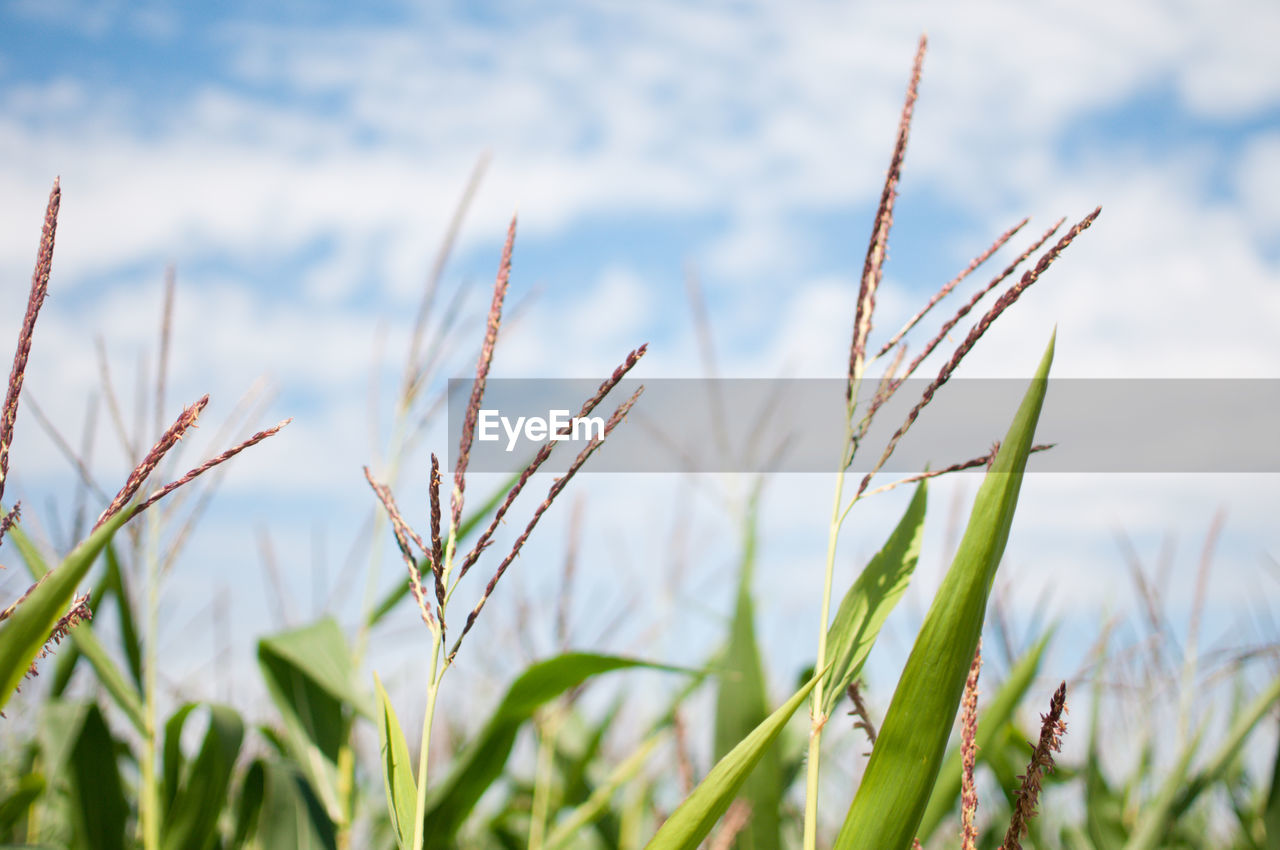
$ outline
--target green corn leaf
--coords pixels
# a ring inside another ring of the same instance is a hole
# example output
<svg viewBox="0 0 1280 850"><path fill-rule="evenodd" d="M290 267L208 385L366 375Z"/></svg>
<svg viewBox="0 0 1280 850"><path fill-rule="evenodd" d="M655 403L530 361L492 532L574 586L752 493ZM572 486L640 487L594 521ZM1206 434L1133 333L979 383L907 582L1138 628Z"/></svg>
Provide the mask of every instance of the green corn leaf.
<svg viewBox="0 0 1280 850"><path fill-rule="evenodd" d="M718 678L714 734L714 759L720 760L768 716L769 708L766 680L755 634L754 611L751 591L756 549L756 501L753 497L746 517L743 550L735 607L724 663L724 671ZM764 749L754 770L746 779L741 795L751 807L752 817L738 837L736 846L744 850L776 850L780 846L779 819L783 789L781 782L781 754L779 744L775 742Z"/></svg>
<svg viewBox="0 0 1280 850"><path fill-rule="evenodd" d="M416 786L408 745L391 702L380 680L375 673L375 687L379 705L378 722L382 772L387 805L398 847L404 850L412 844L413 822L416 804Z"/></svg>
<svg viewBox="0 0 1280 850"><path fill-rule="evenodd" d="M126 509L119 512L74 549L45 579L0 627L0 710L8 702L49 637L54 626L64 613L98 555L114 534L130 517L131 511ZM16 544L22 533L15 526L9 530Z"/></svg>
<svg viewBox="0 0 1280 850"><path fill-rule="evenodd" d="M532 665L511 685L502 701L483 728L454 762L446 779L429 791L425 828L425 840L427 848L450 847L457 831L490 785L501 776L519 729L539 707L592 677L617 670L643 668L686 673L676 668L626 658L585 653L568 653Z"/></svg>
<svg viewBox="0 0 1280 850"><path fill-rule="evenodd" d="M200 705L194 701L183 705L166 721L162 751L162 811L168 811L173 805L181 779L182 770L185 761L181 748L182 732L187 718Z"/></svg>
<svg viewBox="0 0 1280 850"><path fill-rule="evenodd" d="M101 711L95 703L51 700L42 705L37 733L41 761L50 790L57 789L66 793L52 795L62 803L55 818L68 822L74 833L73 847L91 850L122 850L125 846L125 829L129 814L117 761L117 743L106 724Z"/></svg>
<svg viewBox="0 0 1280 850"><path fill-rule="evenodd" d="M49 694L50 698L63 698L83 656L75 640L56 653L53 665L53 675L50 680ZM88 605L91 612L99 612L104 598L109 590L108 581L104 576L90 591ZM42 569L41 576L48 568L42 563L35 568L24 556L24 562L33 578L37 578L36 569Z"/></svg>
<svg viewBox="0 0 1280 850"><path fill-rule="evenodd" d="M247 790L260 798L244 800L241 823L237 828L238 835L243 827L248 835L244 846L266 850L285 848L300 850L338 850L335 829L305 778L293 764L259 760L255 763L246 779Z"/></svg>
<svg viewBox="0 0 1280 850"><path fill-rule="evenodd" d="M29 816L31 807L46 790L46 781L41 773L25 773L19 778L10 793L0 804L0 834L10 834L24 816Z"/></svg>
<svg viewBox="0 0 1280 850"><path fill-rule="evenodd" d="M1013 721L1016 710L1036 676L1044 653L1053 636L1051 630L1045 632L1034 646L1019 658L995 695L980 715L975 741L979 763L995 751L993 745L1000 733ZM917 833L920 842L927 842L943 819L953 810L961 792L962 758L958 747L953 747L947 753Z"/></svg>
<svg viewBox="0 0 1280 850"><path fill-rule="evenodd" d="M730 806L746 779L763 754L775 741L795 711L804 703L819 677L815 676L759 725L719 762L667 820L646 846L650 850L695 850Z"/></svg>
<svg viewBox="0 0 1280 850"><path fill-rule="evenodd" d="M90 704L84 714L82 725L76 738L69 765L76 802L77 822L84 846L92 850L123 850L125 846L125 833L129 810L125 797L116 758L116 744L97 705Z"/></svg>
<svg viewBox="0 0 1280 850"><path fill-rule="evenodd" d="M257 759L249 765L242 779L234 802L229 802L229 806L234 809L234 830L229 847L235 850L241 850L246 847L250 839L256 832L265 790L265 762L261 759Z"/></svg>
<svg viewBox="0 0 1280 850"><path fill-rule="evenodd" d="M828 657L834 661L824 692L823 714L829 717L859 673L887 617L906 590L919 557L927 503L927 485L921 480L900 521L881 550L873 557L845 595L828 632Z"/></svg>
<svg viewBox="0 0 1280 850"><path fill-rule="evenodd" d="M1025 467L1045 395L1054 346L1051 340L1003 443L975 499L971 517L952 564L935 597L900 678L868 765L835 844L835 850L905 850L915 837L938 775L985 616L988 597L1009 536Z"/></svg>
<svg viewBox="0 0 1280 850"><path fill-rule="evenodd" d="M88 661L100 683L140 734L145 732L142 698L138 687L127 678L99 640L89 624L71 629L72 648ZM48 568L32 541L17 527L11 529L11 536L33 579L38 579L47 573ZM108 574L99 587L105 589L111 586L110 572L113 559L109 544L105 550L107 554ZM69 679L71 668L67 667L64 673L60 668L60 681L64 676ZM57 686L55 682L55 692L59 692Z"/></svg>
<svg viewBox="0 0 1280 850"><path fill-rule="evenodd" d="M546 850L558 850L570 844L580 831L600 817L607 809L610 800L616 791L635 777L646 762L661 739L663 733L655 733L644 742L614 770L604 782L599 785L583 803L572 811L555 829L547 839Z"/></svg>
<svg viewBox="0 0 1280 850"><path fill-rule="evenodd" d="M238 713L228 706L213 704L208 706L209 724L200 749L194 759L172 779L167 774L165 792L170 801L164 814L162 847L166 850L209 850L217 845L219 817L226 804L233 770L244 737L244 725ZM180 721L166 725L165 758L165 773L170 773L171 747L178 750L183 723L195 704L189 704L179 710Z"/></svg>
<svg viewBox="0 0 1280 850"><path fill-rule="evenodd" d="M346 816L340 799L338 762L341 751L348 743L350 730L356 713L372 718L374 712L357 686L349 649L339 626L331 617L325 617L315 623L263 639L258 643L258 661L269 693L282 718L288 752L298 763L334 823L344 823Z"/></svg>

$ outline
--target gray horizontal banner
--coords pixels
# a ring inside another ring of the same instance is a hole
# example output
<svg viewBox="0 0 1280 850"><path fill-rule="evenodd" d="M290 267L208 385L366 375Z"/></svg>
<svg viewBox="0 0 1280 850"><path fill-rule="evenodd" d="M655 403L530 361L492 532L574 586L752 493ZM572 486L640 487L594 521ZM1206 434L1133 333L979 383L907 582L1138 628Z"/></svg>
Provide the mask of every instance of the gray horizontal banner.
<svg viewBox="0 0 1280 850"><path fill-rule="evenodd" d="M603 429L614 409L643 384L644 390L634 407L585 465L582 472L833 472L839 464L845 429L845 381L838 379L659 379L622 381L587 418L575 419L582 405L601 386L597 380L495 379L488 382L469 462L471 471L509 473L522 470L554 432L564 433L540 471L563 472ZM1277 423L1280 412L1280 379L1050 379L1035 442L1054 446L1033 456L1027 469L1036 472L1217 473L1280 472ZM986 455L995 441L1003 438L1030 382L1025 379L953 379L938 390L881 469L900 475L935 470ZM876 412L850 467L857 472L869 472L930 381L911 378ZM472 381L449 381L449 470L455 463ZM854 422L862 422L877 387L870 381L858 404Z"/></svg>

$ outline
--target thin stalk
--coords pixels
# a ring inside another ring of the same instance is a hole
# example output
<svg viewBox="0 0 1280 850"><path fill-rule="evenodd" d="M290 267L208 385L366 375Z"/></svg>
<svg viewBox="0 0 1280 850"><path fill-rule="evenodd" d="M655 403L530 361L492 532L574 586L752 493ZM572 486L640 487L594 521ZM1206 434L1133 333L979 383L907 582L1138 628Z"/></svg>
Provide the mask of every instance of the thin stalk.
<svg viewBox="0 0 1280 850"><path fill-rule="evenodd" d="M449 666L447 662L442 665L444 630L444 613L447 608L447 597L440 610L440 622L432 630L432 640L431 659L428 680L427 703L423 719L417 778L414 837L411 847L415 850L423 849L427 798L429 745L437 699L442 679ZM447 584L452 569L457 537L457 527L451 524L445 544L443 572L443 580Z"/></svg>
<svg viewBox="0 0 1280 850"><path fill-rule="evenodd" d="M159 793L156 771L156 710L158 651L159 561L157 555L159 532L159 516L153 513L148 516L146 548L144 554L147 576L147 639L145 649L144 674L144 729L141 774L140 817L144 850L160 850Z"/></svg>
<svg viewBox="0 0 1280 850"><path fill-rule="evenodd" d="M444 671L440 667L440 657L442 650L441 630L435 628L433 635L430 670L428 679L427 704L423 719L417 778L417 789L414 826L414 838L411 847L416 849L424 847L424 833L428 780L428 764L430 737L440 683Z"/></svg>
<svg viewBox="0 0 1280 850"><path fill-rule="evenodd" d="M826 666L827 641L834 573L834 565L839 533L845 514L842 509L845 474L848 465L848 453L852 437L853 406L857 397L856 387L852 394L842 447L841 463L838 469L829 530L819 628L819 636L815 670L823 670ZM811 725L808 748L803 843L804 850L816 850L818 789L821 734L827 718L820 713L824 695L824 680L820 677L814 688L811 705Z"/></svg>

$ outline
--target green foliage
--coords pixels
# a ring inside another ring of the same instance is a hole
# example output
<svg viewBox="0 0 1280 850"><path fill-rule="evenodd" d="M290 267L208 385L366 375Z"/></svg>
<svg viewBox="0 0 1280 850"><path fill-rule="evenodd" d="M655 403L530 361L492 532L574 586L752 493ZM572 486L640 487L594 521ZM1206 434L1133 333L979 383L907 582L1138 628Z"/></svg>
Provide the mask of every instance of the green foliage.
<svg viewBox="0 0 1280 850"><path fill-rule="evenodd" d="M7 703L50 636L54 627L71 602L78 586L82 582L103 548L115 533L129 519L129 509L124 509L109 520L76 548L32 591L30 595L0 627L0 709Z"/></svg>
<svg viewBox="0 0 1280 850"><path fill-rule="evenodd" d="M592 677L619 670L642 668L665 670L674 669L638 660L587 653L568 653L533 665L514 681L488 721L454 761L446 778L429 791L424 837L428 847L447 847L482 795L501 776L520 728L539 707Z"/></svg>
<svg viewBox="0 0 1280 850"><path fill-rule="evenodd" d="M951 567L938 590L903 671L866 770L835 845L838 850L905 850L914 838L935 783L986 612L987 599L1009 535L1023 475L1046 390L1053 349L1052 339L1036 374L978 494L968 524Z"/></svg>
<svg viewBox="0 0 1280 850"><path fill-rule="evenodd" d="M997 741L1012 728L1016 710L1022 703L1039 670L1042 659L1052 637L1053 631L1046 631L1034 646L1019 659L999 689L981 712L976 735L977 755L979 762L992 760L1003 756L1003 749L997 746ZM962 757L958 745L948 750L916 836L923 842L931 837L941 822L955 807L961 792ZM1015 736L1021 744L1021 732ZM1001 784L1012 790L1012 784Z"/></svg>
<svg viewBox="0 0 1280 850"><path fill-rule="evenodd" d="M410 844L412 834L417 792L409 750L393 706L380 680L375 673L375 685L379 708L378 725L383 783L393 830L398 845L402 850Z"/></svg>
<svg viewBox="0 0 1280 850"><path fill-rule="evenodd" d="M258 661L265 683L282 720L287 749L334 823L345 824L348 819L339 789L340 780L339 759L347 744L356 713L371 719L375 714L356 685L351 654L341 630L334 620L326 617L313 624L263 639L258 643Z"/></svg>
<svg viewBox="0 0 1280 850"><path fill-rule="evenodd" d="M706 837L719 818L726 812L751 772L774 743L791 717L807 698L824 671L812 678L723 757L703 780L666 821L647 845L648 850L695 850Z"/></svg>
<svg viewBox="0 0 1280 850"><path fill-rule="evenodd" d="M754 499L745 522L744 546L734 613L723 669L718 679L714 734L714 757L718 760L726 756L769 715L769 704L766 679L755 634L755 619L751 591L756 555L756 507ZM780 846L779 817L783 792L780 747L775 741L760 753L757 766L746 778L741 795L754 813L738 840L738 845L746 850L775 850Z"/></svg>
<svg viewBox="0 0 1280 850"><path fill-rule="evenodd" d="M927 482L920 481L903 516L882 548L867 565L844 596L828 632L828 653L833 662L823 701L823 715L830 716L848 688L858 676L886 619L907 588L919 557L927 502Z"/></svg>
<svg viewBox="0 0 1280 850"><path fill-rule="evenodd" d="M226 801L234 767L244 736L244 725L236 710L224 705L208 705L209 725L195 759L188 761L183 758L180 741L186 720L198 704L188 702L166 723L163 761L165 802L163 825L163 850L207 850L217 845L217 825Z"/></svg>
<svg viewBox="0 0 1280 850"><path fill-rule="evenodd" d="M56 696L62 692L78 658L82 657L90 663L100 683L139 733L145 729L143 705L140 689L140 666L132 679L126 677L91 628L75 628L70 631L72 652L59 655L59 672L53 689ZM12 528L10 534L33 579L37 580L47 574L47 566L34 545L20 528ZM129 606L122 592L118 592L117 603L121 610L122 642L127 658L132 659L140 650ZM124 587L118 564L108 544L106 551L107 574L100 586L104 592L96 594L100 600L105 597L105 591Z"/></svg>

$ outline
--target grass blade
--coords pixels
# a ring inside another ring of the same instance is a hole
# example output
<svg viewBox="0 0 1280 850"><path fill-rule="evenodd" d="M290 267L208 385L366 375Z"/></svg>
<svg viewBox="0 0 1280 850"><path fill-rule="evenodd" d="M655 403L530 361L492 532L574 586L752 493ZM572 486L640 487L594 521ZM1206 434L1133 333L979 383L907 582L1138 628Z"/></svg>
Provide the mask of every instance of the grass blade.
<svg viewBox="0 0 1280 850"><path fill-rule="evenodd" d="M139 689L127 678L99 640L90 626L72 628L70 635L74 648L90 663L99 681L138 732L143 735L145 728L142 699ZM47 573L47 566L33 543L19 527L10 529L10 535L33 578L38 580ZM109 571L111 560L109 545L106 549ZM111 582L109 575L106 581L109 586Z"/></svg>
<svg viewBox="0 0 1280 850"><path fill-rule="evenodd" d="M45 577L0 628L0 710L7 703L50 636L52 630L70 603L78 585L82 582L104 546L129 517L130 511L124 510L113 517L73 550L64 561Z"/></svg>
<svg viewBox="0 0 1280 850"><path fill-rule="evenodd" d="M374 678L379 707L378 718L382 774L388 809L398 847L404 850L410 844L413 831L413 820L416 801L416 787L408 745L391 702L376 672Z"/></svg>
<svg viewBox="0 0 1280 850"><path fill-rule="evenodd" d="M922 481L917 487L902 518L882 548L870 561L843 598L828 634L828 657L833 659L829 683L824 687L823 714L829 717L860 671L887 617L906 590L919 557L927 502L927 483Z"/></svg>
<svg viewBox="0 0 1280 850"><path fill-rule="evenodd" d="M616 790L631 780L644 765L661 739L663 733L655 733L644 742L614 770L604 782L593 790L587 800L573 810L548 838L545 850L559 850L577 837L580 831L600 817Z"/></svg>
<svg viewBox="0 0 1280 850"><path fill-rule="evenodd" d="M208 850L218 844L218 820L227 801L233 768L243 742L244 725L238 713L232 708L222 705L209 705L209 725L199 752L183 773L180 784L165 789L171 801L164 818L163 847L167 850ZM194 705L180 709L183 721ZM174 743L176 749L182 725L180 720ZM171 742L166 737L166 756Z"/></svg>
<svg viewBox="0 0 1280 850"><path fill-rule="evenodd" d="M695 850L707 836L715 824L726 812L749 775L767 749L774 743L793 714L804 702L820 678L819 674L813 677L788 700L760 724L719 762L667 820L646 846L647 850Z"/></svg>
<svg viewBox="0 0 1280 850"><path fill-rule="evenodd" d="M338 792L340 752L348 744L350 728L356 712L372 718L374 713L355 684L350 652L340 628L332 618L326 617L310 625L263 639L258 644L259 665L269 693L282 718L290 752L296 760L334 823L343 823L346 817Z"/></svg>
<svg viewBox="0 0 1280 850"><path fill-rule="evenodd" d="M903 850L913 842L939 772L984 619L988 596L1010 532L1027 459L1045 395L1055 343L1051 340L998 454L975 499L971 517L952 564L933 601L899 681L862 780L834 846L838 850Z"/></svg>
<svg viewBox="0 0 1280 850"><path fill-rule="evenodd" d="M1013 721L1016 710L1036 676L1044 653L1052 637L1052 631L1047 631L1035 646L1019 658L1006 679L980 716L975 740L979 762L987 761L996 751L997 736ZM916 836L923 842L927 842L943 819L953 810L961 790L961 753L959 747L954 747L947 753Z"/></svg>
<svg viewBox="0 0 1280 850"><path fill-rule="evenodd" d="M502 773L515 741L517 730L545 703L594 676L618 670L640 668L685 672L673 668L632 659L585 653L568 653L534 664L513 682L500 704L483 728L455 761L447 778L429 792L424 837L428 848L450 847L456 833L486 790Z"/></svg>
<svg viewBox="0 0 1280 850"><path fill-rule="evenodd" d="M88 705L68 763L75 792L77 819L84 846L90 850L124 850L126 822L129 814L116 757L116 744L98 706Z"/></svg>
<svg viewBox="0 0 1280 850"><path fill-rule="evenodd" d="M756 549L756 505L753 499L745 522L744 547L734 614L724 661L725 672L718 679L714 735L714 757L718 760L725 756L769 715L769 705L766 681L755 634L754 609L751 591ZM776 741L761 752L757 766L746 779L742 795L751 807L753 817L739 836L737 846L746 850L776 850L780 845L779 814L783 789L781 783L781 754Z"/></svg>

